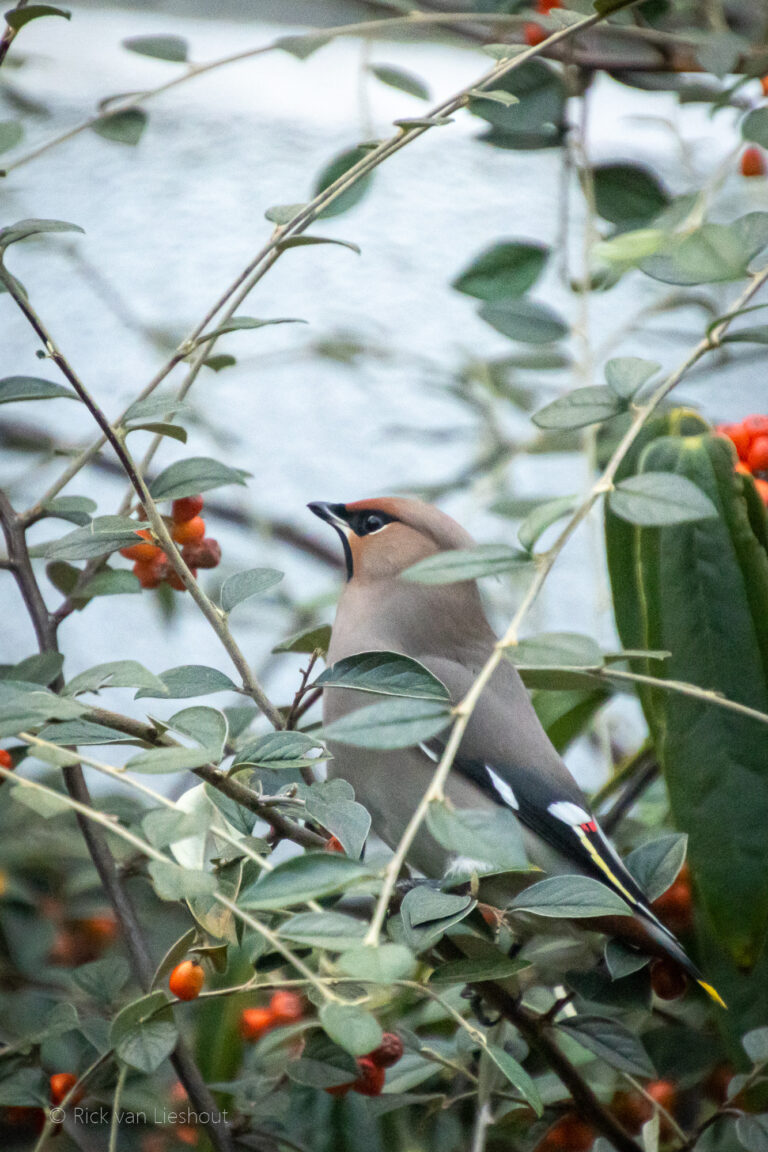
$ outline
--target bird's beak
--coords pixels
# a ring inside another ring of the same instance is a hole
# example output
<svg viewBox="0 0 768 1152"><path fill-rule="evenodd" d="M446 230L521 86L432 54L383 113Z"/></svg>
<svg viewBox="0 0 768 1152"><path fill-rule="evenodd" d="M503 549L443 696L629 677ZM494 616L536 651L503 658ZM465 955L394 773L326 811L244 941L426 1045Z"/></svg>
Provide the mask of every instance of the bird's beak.
<svg viewBox="0 0 768 1152"><path fill-rule="evenodd" d="M349 527L345 517L346 509L343 504L333 504L326 502L318 501L309 503L307 506L312 513L342 532L346 533Z"/></svg>

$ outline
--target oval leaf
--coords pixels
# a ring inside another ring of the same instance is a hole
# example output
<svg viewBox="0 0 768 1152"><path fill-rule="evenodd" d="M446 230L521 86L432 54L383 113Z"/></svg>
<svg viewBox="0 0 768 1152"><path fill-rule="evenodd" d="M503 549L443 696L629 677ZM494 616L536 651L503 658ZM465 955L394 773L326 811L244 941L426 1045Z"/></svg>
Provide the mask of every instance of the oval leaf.
<svg viewBox="0 0 768 1152"><path fill-rule="evenodd" d="M695 483L684 476L670 472L651 471L628 477L618 483L609 495L610 510L623 519L640 526L664 526L717 517L717 511L710 498Z"/></svg>
<svg viewBox="0 0 768 1152"><path fill-rule="evenodd" d="M244 485L249 473L243 470L230 467L214 459L205 457L193 457L176 462L164 470L155 478L150 486L150 492L153 498L158 501L172 500L187 496L196 495L229 484Z"/></svg>
<svg viewBox="0 0 768 1152"><path fill-rule="evenodd" d="M585 918L612 915L632 916L632 911L620 896L599 881L581 875L559 875L546 878L530 886L512 900L510 907L515 910L524 911L543 916L561 918Z"/></svg>
<svg viewBox="0 0 768 1152"><path fill-rule="evenodd" d="M417 660L392 652L364 652L338 661L322 673L315 681L317 687L342 687L386 695L448 701L449 695L446 686Z"/></svg>
<svg viewBox="0 0 768 1152"><path fill-rule="evenodd" d="M451 714L447 706L438 701L406 698L395 698L367 707L358 709L334 721L322 730L323 738L358 747L388 749L409 747L434 736L445 729L451 722Z"/></svg>
<svg viewBox="0 0 768 1152"><path fill-rule="evenodd" d="M236 605L253 596L261 595L275 587L283 578L284 574L277 570L269 568L258 568L238 573L225 580L221 592L221 606L224 612L230 613Z"/></svg>

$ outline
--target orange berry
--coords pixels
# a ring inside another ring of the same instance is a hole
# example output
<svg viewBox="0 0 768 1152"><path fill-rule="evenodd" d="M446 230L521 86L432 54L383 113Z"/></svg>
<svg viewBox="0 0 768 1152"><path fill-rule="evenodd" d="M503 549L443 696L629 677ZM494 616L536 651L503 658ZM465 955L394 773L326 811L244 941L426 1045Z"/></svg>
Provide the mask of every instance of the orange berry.
<svg viewBox="0 0 768 1152"><path fill-rule="evenodd" d="M357 1060L359 1075L352 1085L352 1090L360 1094L368 1096L376 1096L380 1095L385 1083L385 1069L378 1066L368 1057L362 1057Z"/></svg>
<svg viewBox="0 0 768 1152"><path fill-rule="evenodd" d="M165 578L168 585L173 589L177 591L185 591L186 588L180 576L171 568L168 572ZM194 568L190 568L191 575L196 578L197 574L197 570Z"/></svg>
<svg viewBox="0 0 768 1152"><path fill-rule="evenodd" d="M392 1067L402 1058L404 1050L402 1041L396 1033L384 1032L381 1044L374 1050L367 1054L367 1058L379 1067L384 1068Z"/></svg>
<svg viewBox="0 0 768 1152"><path fill-rule="evenodd" d="M743 423L737 424L723 424L718 426L716 430L718 434L722 435L730 439L736 448L740 460L745 460L748 452L751 438L750 433Z"/></svg>
<svg viewBox="0 0 768 1152"><path fill-rule="evenodd" d="M760 434L753 439L748 452L746 460L747 465L752 472L764 471L768 470L768 434Z"/></svg>
<svg viewBox="0 0 768 1152"><path fill-rule="evenodd" d="M628 1091L620 1090L615 1093L610 1105L610 1110L623 1126L632 1134L639 1133L644 1123L651 1118L653 1110L648 1100L637 1091Z"/></svg>
<svg viewBox="0 0 768 1152"><path fill-rule="evenodd" d="M200 515L204 502L201 495L182 498L174 500L172 504L172 518L175 524L179 524L190 520Z"/></svg>
<svg viewBox="0 0 768 1152"><path fill-rule="evenodd" d="M169 979L169 989L180 1000L189 1001L197 998L201 991L205 982L205 975L200 964L191 960L185 960L176 966L171 973Z"/></svg>
<svg viewBox="0 0 768 1152"><path fill-rule="evenodd" d="M148 529L137 530L136 535L141 537L146 543L139 543L120 549L120 554L129 560L138 561L148 561L153 559L163 552L159 546L152 542L152 536Z"/></svg>
<svg viewBox="0 0 768 1152"><path fill-rule="evenodd" d="M768 75L761 78L761 84L763 95L768 96Z"/></svg>
<svg viewBox="0 0 768 1152"><path fill-rule="evenodd" d="M668 1080L656 1080L645 1086L649 1096L668 1112L673 1113L677 1102L678 1091L675 1083ZM666 1140L671 1134L672 1130L668 1122L662 1116L660 1134Z"/></svg>
<svg viewBox="0 0 768 1152"><path fill-rule="evenodd" d="M556 1122L554 1126L549 1129L539 1147L554 1152L586 1152L591 1146L595 1138L594 1130L587 1123L574 1113L569 1113Z"/></svg>
<svg viewBox="0 0 768 1152"><path fill-rule="evenodd" d="M119 933L119 927L115 916L111 912L89 917L76 922L80 929L94 945L105 947L116 939Z"/></svg>
<svg viewBox="0 0 768 1152"><path fill-rule="evenodd" d="M205 534L205 522L202 517L197 516L189 520L174 525L172 532L172 536L175 542L182 545L192 544L202 540Z"/></svg>
<svg viewBox="0 0 768 1152"><path fill-rule="evenodd" d="M255 1007L242 1010L240 1021L240 1033L242 1038L247 1041L256 1041L271 1028L275 1023L273 1015L270 1009L266 1007Z"/></svg>
<svg viewBox="0 0 768 1152"><path fill-rule="evenodd" d="M301 995L288 990L278 990L271 997L269 1007L273 1022L277 1024L288 1024L295 1023L302 1019L304 1007Z"/></svg>
<svg viewBox="0 0 768 1152"><path fill-rule="evenodd" d="M325 851L335 853L345 854L345 850L341 842L337 837L332 835L326 842L325 847Z"/></svg>
<svg viewBox="0 0 768 1152"><path fill-rule="evenodd" d="M142 588L149 589L157 588L167 577L169 565L166 555L158 548L155 556L147 560L137 560L133 566L133 572L139 581Z"/></svg>
<svg viewBox="0 0 768 1152"><path fill-rule="evenodd" d="M764 503L768 506L768 481L759 478L755 478L754 481L757 491Z"/></svg>
<svg viewBox="0 0 768 1152"><path fill-rule="evenodd" d="M758 177L766 174L766 166L764 157L760 148L754 145L750 145L743 151L741 159L741 174L745 177Z"/></svg>
<svg viewBox="0 0 768 1152"><path fill-rule="evenodd" d="M50 1078L50 1097L52 1105L59 1105L64 1099L77 1082L78 1077L71 1073L55 1073ZM70 1103L75 1103L82 1098L82 1093L77 1093L71 1098Z"/></svg>
<svg viewBox="0 0 768 1152"><path fill-rule="evenodd" d="M543 15L547 15L554 9L562 7L561 0L536 0L535 8L537 12Z"/></svg>
<svg viewBox="0 0 768 1152"><path fill-rule="evenodd" d="M745 418L742 423L747 432L751 438L758 435L764 434L768 434L768 415L754 414Z"/></svg>
<svg viewBox="0 0 768 1152"><path fill-rule="evenodd" d="M0 766L8 770L11 770L15 767L10 753L4 749L0 749Z"/></svg>
<svg viewBox="0 0 768 1152"><path fill-rule="evenodd" d="M216 539L206 537L199 541L185 546L182 550L182 555L186 563L192 568L211 569L217 567L221 559L221 547Z"/></svg>
<svg viewBox="0 0 768 1152"><path fill-rule="evenodd" d="M537 46L547 39L547 33L543 27L536 23L531 22L524 25L524 38L526 43L530 46Z"/></svg>
<svg viewBox="0 0 768 1152"><path fill-rule="evenodd" d="M650 971L651 983L654 994L663 1000L672 1000L677 999L683 995L687 988L688 980L684 970L670 958L659 958L652 962Z"/></svg>
<svg viewBox="0 0 768 1152"><path fill-rule="evenodd" d="M195 1146L198 1142L198 1133L195 1127L189 1124L185 1124L175 1126L174 1130L174 1137L180 1142L189 1146Z"/></svg>
<svg viewBox="0 0 768 1152"><path fill-rule="evenodd" d="M655 912L668 928L676 935L686 935L693 926L693 913L690 871L685 863L678 876L672 885L652 905Z"/></svg>
<svg viewBox="0 0 768 1152"><path fill-rule="evenodd" d="M752 476L751 470L742 461L738 461L734 468L735 472L743 475Z"/></svg>

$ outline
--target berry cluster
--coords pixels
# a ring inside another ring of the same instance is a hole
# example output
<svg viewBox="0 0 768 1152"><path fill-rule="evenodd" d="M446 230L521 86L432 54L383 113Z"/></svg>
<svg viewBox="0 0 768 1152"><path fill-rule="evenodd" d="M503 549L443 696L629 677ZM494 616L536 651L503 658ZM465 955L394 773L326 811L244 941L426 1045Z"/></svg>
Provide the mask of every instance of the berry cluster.
<svg viewBox="0 0 768 1152"><path fill-rule="evenodd" d="M768 506L768 415L750 415L737 424L721 424L715 431L731 440L735 447L739 458L736 467L737 471L753 476L755 485L764 503Z"/></svg>
<svg viewBox="0 0 768 1152"><path fill-rule="evenodd" d="M325 1089L330 1095L343 1097L351 1091L368 1096L379 1096L384 1086L386 1069L395 1065L403 1056L403 1044L397 1033L385 1032L381 1043L377 1048L366 1055L357 1059L358 1075L355 1080Z"/></svg>
<svg viewBox="0 0 768 1152"><path fill-rule="evenodd" d="M217 540L205 536L205 522L200 514L203 507L203 496L197 495L178 499L173 502L170 527L173 540L181 546L182 556L195 577L199 568L216 568L221 561L221 549ZM143 542L121 549L121 555L134 562L133 571L143 588L152 589L166 583L175 590L183 592L184 586L162 548L154 542L152 535L148 530L138 530L137 535L141 537Z"/></svg>
<svg viewBox="0 0 768 1152"><path fill-rule="evenodd" d="M267 1006L244 1009L240 1018L240 1034L245 1041L254 1042L258 1040L269 1031L276 1027L297 1023L303 1018L304 1006L301 996L289 990L281 989L273 994Z"/></svg>

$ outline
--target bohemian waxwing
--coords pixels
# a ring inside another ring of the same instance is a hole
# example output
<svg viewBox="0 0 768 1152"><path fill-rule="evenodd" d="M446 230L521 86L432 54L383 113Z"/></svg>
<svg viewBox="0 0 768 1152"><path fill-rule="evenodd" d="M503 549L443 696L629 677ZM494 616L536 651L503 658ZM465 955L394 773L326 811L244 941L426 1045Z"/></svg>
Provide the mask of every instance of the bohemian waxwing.
<svg viewBox="0 0 768 1152"><path fill-rule="evenodd" d="M438 552L472 547L475 541L450 517L433 506L414 499L384 497L348 503L310 503L310 510L337 530L343 546L348 578L340 598L328 654L329 664L366 651L394 651L418 660L446 685L454 706L466 695L498 640L486 619L475 580L435 586L399 579L404 570ZM529 861L549 873L577 872L597 879L619 893L635 912L634 918L613 917L609 930L649 952L670 955L717 1001L717 993L705 982L672 933L657 919L644 895L591 813L589 804L544 731L516 668L506 659L499 664L471 716L447 783L445 793L456 808L511 808L521 825ZM434 772L441 749L439 739L410 748L386 751L356 748L330 741L329 776L341 776L352 784L356 797L371 813L373 830L392 848L397 845ZM430 878L441 878L472 863L457 860L422 826L409 853L409 863ZM332 686L323 693L325 725L372 701L367 693Z"/></svg>

